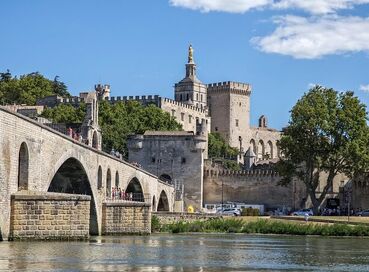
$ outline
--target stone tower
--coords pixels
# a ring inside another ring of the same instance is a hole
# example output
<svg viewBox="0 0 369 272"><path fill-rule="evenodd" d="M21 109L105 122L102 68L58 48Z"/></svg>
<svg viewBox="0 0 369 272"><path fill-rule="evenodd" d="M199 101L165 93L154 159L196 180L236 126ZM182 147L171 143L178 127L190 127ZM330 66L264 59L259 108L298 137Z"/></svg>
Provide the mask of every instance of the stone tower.
<svg viewBox="0 0 369 272"><path fill-rule="evenodd" d="M209 113L212 119L211 126L211 131L220 133L225 140L233 147L240 147L240 139L247 140L250 129L250 104L251 86L248 84L228 81L219 83L208 84L207 88L208 94L208 101Z"/></svg>
<svg viewBox="0 0 369 272"><path fill-rule="evenodd" d="M196 65L194 61L193 54L193 49L190 44L188 52L188 61L186 65L186 74L185 78L180 81L181 82L175 84L175 100L180 102L194 106L201 109L207 109L207 90L206 85L199 80L196 75Z"/></svg>
<svg viewBox="0 0 369 272"><path fill-rule="evenodd" d="M85 99L86 105L86 115L81 127L82 138L86 140L88 145L93 147L101 151L102 141L101 130L98 123L98 97L97 92L91 92L86 95Z"/></svg>
<svg viewBox="0 0 369 272"><path fill-rule="evenodd" d="M105 85L101 84L97 84L95 85L95 89L97 96L98 100L102 100L109 99L110 97L110 85L106 84Z"/></svg>

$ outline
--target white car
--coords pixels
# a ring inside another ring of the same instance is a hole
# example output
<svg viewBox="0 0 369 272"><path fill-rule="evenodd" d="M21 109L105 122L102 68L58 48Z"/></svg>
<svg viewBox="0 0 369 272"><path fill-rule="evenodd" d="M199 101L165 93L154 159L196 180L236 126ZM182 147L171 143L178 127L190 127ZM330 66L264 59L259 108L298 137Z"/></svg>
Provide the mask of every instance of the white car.
<svg viewBox="0 0 369 272"><path fill-rule="evenodd" d="M313 212L312 209L300 209L302 210L298 210L292 213L293 216L305 216L307 213L309 216L313 216Z"/></svg>
<svg viewBox="0 0 369 272"><path fill-rule="evenodd" d="M228 208L224 209L217 212L222 215L237 216L240 216L241 214L240 210L236 208Z"/></svg>

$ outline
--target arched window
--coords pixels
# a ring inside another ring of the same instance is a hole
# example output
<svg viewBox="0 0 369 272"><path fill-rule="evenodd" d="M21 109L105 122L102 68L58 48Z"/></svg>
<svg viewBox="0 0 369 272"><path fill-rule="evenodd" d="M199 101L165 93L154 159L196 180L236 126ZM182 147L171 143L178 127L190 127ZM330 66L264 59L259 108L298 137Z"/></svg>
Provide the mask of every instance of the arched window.
<svg viewBox="0 0 369 272"><path fill-rule="evenodd" d="M97 184L97 188L100 189L102 188L102 170L101 166L99 166L98 171L98 177Z"/></svg>
<svg viewBox="0 0 369 272"><path fill-rule="evenodd" d="M98 135L96 131L94 131L93 136L92 143L92 147L97 149L98 147Z"/></svg>
<svg viewBox="0 0 369 272"><path fill-rule="evenodd" d="M111 172L109 168L108 168L107 172L106 181L106 197L110 198L111 196Z"/></svg>
<svg viewBox="0 0 369 272"><path fill-rule="evenodd" d="M115 180L115 187L118 188L119 188L119 175L118 171L116 171Z"/></svg>
<svg viewBox="0 0 369 272"><path fill-rule="evenodd" d="M261 139L258 144L258 148L257 159L259 160L263 160L264 158L265 152L265 148L264 143Z"/></svg>
<svg viewBox="0 0 369 272"><path fill-rule="evenodd" d="M24 141L21 145L19 152L18 169L18 190L28 190L28 184L29 164L29 154L27 145Z"/></svg>
<svg viewBox="0 0 369 272"><path fill-rule="evenodd" d="M251 139L250 144L251 149L254 153L256 156L256 144L254 139Z"/></svg>
<svg viewBox="0 0 369 272"><path fill-rule="evenodd" d="M268 148L267 152L269 156L269 159L273 159L274 158L274 154L273 145L271 141L267 141L269 142L267 144Z"/></svg>

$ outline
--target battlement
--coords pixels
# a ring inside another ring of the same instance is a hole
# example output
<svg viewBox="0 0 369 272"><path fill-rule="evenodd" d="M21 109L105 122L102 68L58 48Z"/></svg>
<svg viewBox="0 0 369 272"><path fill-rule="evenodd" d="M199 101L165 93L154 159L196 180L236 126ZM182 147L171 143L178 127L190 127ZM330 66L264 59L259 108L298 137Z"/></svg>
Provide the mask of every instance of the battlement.
<svg viewBox="0 0 369 272"><path fill-rule="evenodd" d="M250 84L237 82L227 81L226 82L222 82L214 83L207 84L208 92L217 92L215 91L222 92L226 91L237 92L235 93L250 95L251 93L251 89L252 89Z"/></svg>
<svg viewBox="0 0 369 272"><path fill-rule="evenodd" d="M275 177L279 176L278 172L268 169L247 170L233 171L235 170L222 170L204 169L204 176L214 177L221 176L243 177Z"/></svg>
<svg viewBox="0 0 369 272"><path fill-rule="evenodd" d="M67 98L57 98L57 104L79 104L83 102L84 102L84 98L78 97L71 97Z"/></svg>
<svg viewBox="0 0 369 272"><path fill-rule="evenodd" d="M147 95L143 95L141 96L125 96L109 97L105 97L105 99L103 100L110 102L110 103L114 103L122 101L123 102L132 101L136 101L144 104L153 103L158 104L161 98L159 95L151 95L145 96Z"/></svg>
<svg viewBox="0 0 369 272"><path fill-rule="evenodd" d="M207 114L207 110L201 109L191 105L176 101L172 99L166 98L162 98L162 102L167 103L168 103L185 108L190 109L194 111L196 111L200 113Z"/></svg>

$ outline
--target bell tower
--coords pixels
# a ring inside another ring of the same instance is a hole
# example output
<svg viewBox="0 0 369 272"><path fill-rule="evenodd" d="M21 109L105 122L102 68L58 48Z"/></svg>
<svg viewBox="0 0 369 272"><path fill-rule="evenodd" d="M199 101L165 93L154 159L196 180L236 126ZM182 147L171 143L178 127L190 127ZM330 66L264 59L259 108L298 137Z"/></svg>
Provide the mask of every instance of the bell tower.
<svg viewBox="0 0 369 272"><path fill-rule="evenodd" d="M176 101L191 105L203 110L207 109L207 89L206 85L201 82L197 77L196 72L196 65L194 61L194 50L191 44L188 49L188 60L186 66L186 74L184 79L179 82L175 84L175 99Z"/></svg>

